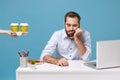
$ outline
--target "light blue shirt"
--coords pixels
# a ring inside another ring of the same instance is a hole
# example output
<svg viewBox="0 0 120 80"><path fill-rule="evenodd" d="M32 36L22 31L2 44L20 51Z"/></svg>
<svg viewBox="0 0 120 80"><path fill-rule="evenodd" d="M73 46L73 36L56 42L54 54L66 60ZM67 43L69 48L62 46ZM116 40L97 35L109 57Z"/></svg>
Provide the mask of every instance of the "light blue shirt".
<svg viewBox="0 0 120 80"><path fill-rule="evenodd" d="M78 49L74 40L72 40L68 37L67 36L66 31L65 33L65 29L60 30L55 32L54 33L50 39L42 52L40 59L41 58L42 60L45 55L51 55L51 57L53 53L56 52L56 57L59 58L65 58L71 60L88 60L91 52L91 44L90 35L88 31L83 30L83 31L80 37L82 41L86 48L86 50L85 54L82 56L81 57L78 51Z"/></svg>

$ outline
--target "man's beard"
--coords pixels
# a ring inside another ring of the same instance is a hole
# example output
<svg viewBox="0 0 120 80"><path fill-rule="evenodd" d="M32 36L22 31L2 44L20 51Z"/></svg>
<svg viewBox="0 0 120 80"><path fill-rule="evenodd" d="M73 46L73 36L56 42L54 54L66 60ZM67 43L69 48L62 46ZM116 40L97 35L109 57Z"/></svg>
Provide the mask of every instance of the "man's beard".
<svg viewBox="0 0 120 80"><path fill-rule="evenodd" d="M65 29L67 35L70 39L74 39L74 36L75 30L72 30L68 31ZM70 32L71 32L71 33L70 34Z"/></svg>

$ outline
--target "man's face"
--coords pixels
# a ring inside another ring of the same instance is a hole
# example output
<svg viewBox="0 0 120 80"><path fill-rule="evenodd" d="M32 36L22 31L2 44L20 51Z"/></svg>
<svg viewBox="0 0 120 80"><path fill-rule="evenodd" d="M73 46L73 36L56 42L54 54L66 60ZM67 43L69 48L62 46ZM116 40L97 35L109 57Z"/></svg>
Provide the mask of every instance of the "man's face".
<svg viewBox="0 0 120 80"><path fill-rule="evenodd" d="M78 20L78 18L77 17L71 18L72 17L68 17L67 16L66 21L64 25L65 25L65 30L67 34L67 35L69 38L73 38L74 34L76 29L80 27Z"/></svg>

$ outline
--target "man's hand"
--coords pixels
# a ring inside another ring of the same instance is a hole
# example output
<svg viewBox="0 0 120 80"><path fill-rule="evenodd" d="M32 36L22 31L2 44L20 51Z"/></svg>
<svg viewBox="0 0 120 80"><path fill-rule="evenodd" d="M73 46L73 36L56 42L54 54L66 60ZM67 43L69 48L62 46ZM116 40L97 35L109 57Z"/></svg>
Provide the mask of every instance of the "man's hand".
<svg viewBox="0 0 120 80"><path fill-rule="evenodd" d="M81 33L82 35L83 30L79 28L77 29L76 30L76 31L74 35L74 40L78 49L78 53L79 51L80 56L83 56L86 51L86 48L83 42L80 37Z"/></svg>
<svg viewBox="0 0 120 80"><path fill-rule="evenodd" d="M13 37L17 37L17 34L16 33L11 31L12 30L4 30L3 33L7 34Z"/></svg>
<svg viewBox="0 0 120 80"><path fill-rule="evenodd" d="M64 58L62 58L58 60L57 65L60 66L69 66L68 60Z"/></svg>
<svg viewBox="0 0 120 80"><path fill-rule="evenodd" d="M17 37L17 34L12 32L10 35L13 37Z"/></svg>
<svg viewBox="0 0 120 80"><path fill-rule="evenodd" d="M77 38L79 38L81 34L83 31L82 29L78 28L77 28L74 35L74 39Z"/></svg>

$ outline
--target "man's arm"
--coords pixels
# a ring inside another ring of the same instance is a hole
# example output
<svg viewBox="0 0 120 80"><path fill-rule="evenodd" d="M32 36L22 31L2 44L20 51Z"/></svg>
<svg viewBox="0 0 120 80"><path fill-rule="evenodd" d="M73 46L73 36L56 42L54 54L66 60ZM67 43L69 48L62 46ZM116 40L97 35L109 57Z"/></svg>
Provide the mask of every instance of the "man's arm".
<svg viewBox="0 0 120 80"><path fill-rule="evenodd" d="M75 40L78 50L78 51L81 57L82 56L85 54L86 50L86 48L83 43L81 39L76 37L74 40Z"/></svg>
<svg viewBox="0 0 120 80"><path fill-rule="evenodd" d="M86 50L87 50L85 46L80 38L80 34L81 35L83 31L79 28L78 28L75 33L74 36L74 40L77 46L79 54L81 55L79 56L83 56L85 54Z"/></svg>
<svg viewBox="0 0 120 80"><path fill-rule="evenodd" d="M17 37L17 34L16 33L12 33L12 31L10 30L0 30L0 34L7 34L13 37Z"/></svg>
<svg viewBox="0 0 120 80"><path fill-rule="evenodd" d="M60 66L68 66L69 64L68 65L68 60L64 58L58 59L51 57L53 56L47 55L45 57L44 55L43 61L45 62L54 64Z"/></svg>
<svg viewBox="0 0 120 80"><path fill-rule="evenodd" d="M42 52L41 57L41 59L45 62L51 63L56 65L63 66L68 66L68 62L67 59L63 58L59 59L52 57L52 53L56 50L56 46L59 39L59 32L55 32L50 39Z"/></svg>
<svg viewBox="0 0 120 80"><path fill-rule="evenodd" d="M58 63L58 59L54 58L50 55L46 55L43 57L43 61L48 62L46 63L51 63L56 65Z"/></svg>
<svg viewBox="0 0 120 80"><path fill-rule="evenodd" d="M10 30L9 30L0 30L0 34L9 34L10 36L11 32Z"/></svg>

